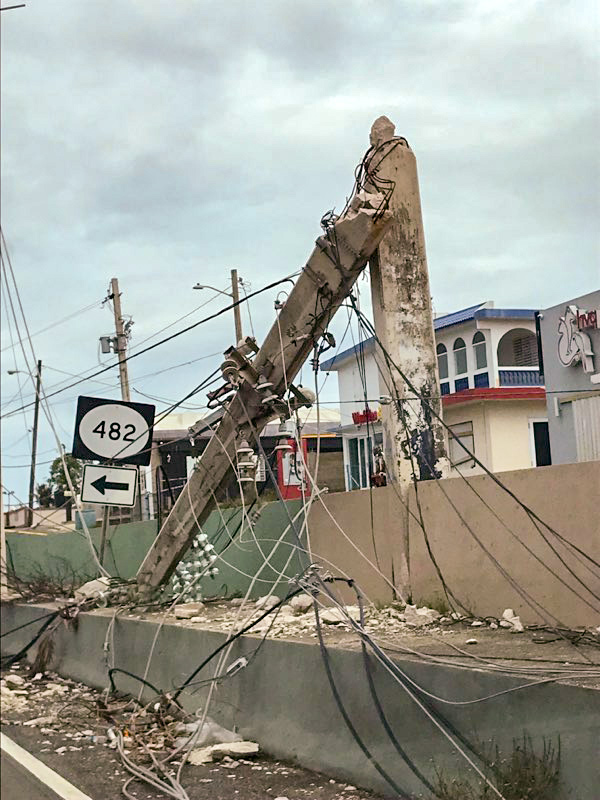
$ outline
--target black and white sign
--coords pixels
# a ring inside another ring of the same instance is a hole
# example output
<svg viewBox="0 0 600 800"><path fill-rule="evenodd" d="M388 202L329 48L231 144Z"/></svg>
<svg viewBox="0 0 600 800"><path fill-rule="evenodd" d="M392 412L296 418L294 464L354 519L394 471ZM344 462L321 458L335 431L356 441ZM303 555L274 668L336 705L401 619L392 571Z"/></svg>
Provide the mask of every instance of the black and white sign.
<svg viewBox="0 0 600 800"><path fill-rule="evenodd" d="M134 507L138 477L138 467L108 467L88 464L84 466L81 495L81 501L85 503L94 503L106 505L125 506Z"/></svg>
<svg viewBox="0 0 600 800"><path fill-rule="evenodd" d="M149 465L151 441L155 410L153 405L79 396L72 455L77 458L88 460L113 461L128 464Z"/></svg>

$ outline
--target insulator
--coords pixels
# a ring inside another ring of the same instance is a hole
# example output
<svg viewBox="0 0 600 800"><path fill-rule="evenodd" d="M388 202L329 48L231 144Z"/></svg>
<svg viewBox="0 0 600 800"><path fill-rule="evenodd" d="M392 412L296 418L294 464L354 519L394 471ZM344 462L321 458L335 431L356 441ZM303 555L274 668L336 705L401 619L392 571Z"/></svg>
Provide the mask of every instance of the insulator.
<svg viewBox="0 0 600 800"><path fill-rule="evenodd" d="M296 433L296 425L294 421L290 419L282 420L280 423L277 434L276 433L277 438L293 438Z"/></svg>
<svg viewBox="0 0 600 800"><path fill-rule="evenodd" d="M245 439L241 441L239 446L236 450L238 457L242 454L242 456L249 453L253 453L253 449L249 446L247 441Z"/></svg>
<svg viewBox="0 0 600 800"><path fill-rule="evenodd" d="M257 391L263 392L273 388L273 383L267 380L264 375L260 375L257 382L256 387Z"/></svg>
<svg viewBox="0 0 600 800"><path fill-rule="evenodd" d="M252 469L256 466L254 462L249 460L245 461L239 460L237 463L238 468L243 469Z"/></svg>
<svg viewBox="0 0 600 800"><path fill-rule="evenodd" d="M271 394L267 396L262 400L262 405L266 405L273 402L278 400L280 398L275 394Z"/></svg>
<svg viewBox="0 0 600 800"><path fill-rule="evenodd" d="M274 452L289 452L293 450L293 449L292 445L288 444L290 443L286 441L274 447Z"/></svg>
<svg viewBox="0 0 600 800"><path fill-rule="evenodd" d="M392 403L392 399L391 396L387 395L381 395L379 399L380 404L383 405L388 405Z"/></svg>

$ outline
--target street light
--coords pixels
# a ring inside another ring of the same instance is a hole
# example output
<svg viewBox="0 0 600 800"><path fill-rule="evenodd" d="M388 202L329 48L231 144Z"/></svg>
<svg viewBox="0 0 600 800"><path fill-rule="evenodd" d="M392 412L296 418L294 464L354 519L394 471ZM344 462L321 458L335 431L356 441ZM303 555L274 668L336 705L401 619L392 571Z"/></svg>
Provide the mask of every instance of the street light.
<svg viewBox="0 0 600 800"><path fill-rule="evenodd" d="M232 299L234 303L233 309L234 313L235 328L236 344L240 342L243 338L239 300L239 282L236 268L231 270L231 279L232 291L231 293L218 289L215 287L198 283L192 289L208 289L224 295Z"/></svg>
<svg viewBox="0 0 600 800"><path fill-rule="evenodd" d="M196 290L208 289L231 298L233 297L232 293L221 290L209 285L199 284L199 283L191 287Z"/></svg>
<svg viewBox="0 0 600 800"><path fill-rule="evenodd" d="M29 504L27 512L27 523L28 527L32 527L33 523L33 508L35 489L35 477L38 429L39 411L41 387L41 379L42 363L40 359L37 362L37 370L35 380L35 398L33 428L31 456L31 461L29 491ZM30 374L16 369L7 371L9 375L20 374Z"/></svg>

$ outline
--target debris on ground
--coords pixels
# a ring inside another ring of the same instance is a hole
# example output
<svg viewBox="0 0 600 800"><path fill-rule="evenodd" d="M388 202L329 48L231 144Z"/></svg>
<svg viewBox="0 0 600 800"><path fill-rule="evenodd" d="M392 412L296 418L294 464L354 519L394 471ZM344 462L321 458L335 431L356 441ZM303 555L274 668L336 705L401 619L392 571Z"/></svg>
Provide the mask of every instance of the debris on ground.
<svg viewBox="0 0 600 800"><path fill-rule="evenodd" d="M197 733L197 738L188 756L189 769L184 768L181 781L191 800L214 800L218 797L242 797L246 800L286 797L292 800L371 800L377 796L364 790L355 790L295 765L271 759L260 752L259 743L246 740L207 717L204 721L174 709L172 713L161 703L140 704L129 696L99 691L51 672L29 676L29 665L22 662L4 671L1 681L3 730L6 734L91 796L106 798L120 797L122 786L132 776L122 766L117 749L117 732L121 733L125 755L135 763L149 768L154 757L160 761L174 751L178 739L184 737L187 742ZM133 793L137 800L164 800L164 795L146 784L137 783ZM181 762L173 760L174 769Z"/></svg>
<svg viewBox="0 0 600 800"><path fill-rule="evenodd" d="M193 765L200 765L227 758L236 757L238 758L243 757L247 758L259 754L259 744L249 741L239 741L229 743L216 744L192 750L189 755L188 762Z"/></svg>
<svg viewBox="0 0 600 800"><path fill-rule="evenodd" d="M506 608L503 613L499 625L504 628L508 628L513 633L521 633L524 631L524 627L520 619L511 608Z"/></svg>
<svg viewBox="0 0 600 800"><path fill-rule="evenodd" d="M96 598L105 594L109 589L110 579L105 577L101 577L85 583L74 592L76 600L80 600L86 598Z"/></svg>

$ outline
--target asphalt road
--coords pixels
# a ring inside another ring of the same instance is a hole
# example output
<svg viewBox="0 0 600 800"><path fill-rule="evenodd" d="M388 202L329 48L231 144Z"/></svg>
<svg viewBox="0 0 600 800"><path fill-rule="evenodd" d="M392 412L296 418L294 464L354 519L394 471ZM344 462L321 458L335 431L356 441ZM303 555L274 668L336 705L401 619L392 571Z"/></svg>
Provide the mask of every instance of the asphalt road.
<svg viewBox="0 0 600 800"><path fill-rule="evenodd" d="M0 795L3 800L60 800L59 796L48 788L43 786L37 778L30 772L2 751L0 769Z"/></svg>

